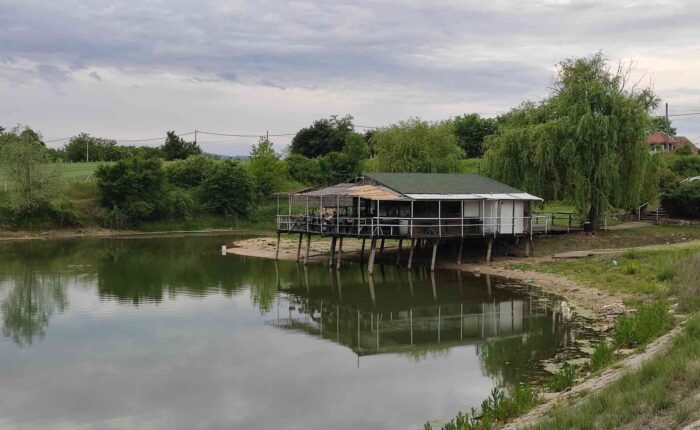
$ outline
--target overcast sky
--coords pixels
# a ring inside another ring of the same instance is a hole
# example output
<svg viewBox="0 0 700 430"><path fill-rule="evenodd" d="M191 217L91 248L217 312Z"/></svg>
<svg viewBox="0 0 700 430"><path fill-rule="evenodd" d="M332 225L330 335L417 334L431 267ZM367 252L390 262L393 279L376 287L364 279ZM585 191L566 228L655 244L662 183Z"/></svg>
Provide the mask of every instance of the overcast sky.
<svg viewBox="0 0 700 430"><path fill-rule="evenodd" d="M171 128L182 134L195 129L237 134L292 133L322 116L352 114L359 125L381 126L414 116L433 121L472 111L491 116L504 112L526 99L536 100L547 96L554 65L565 58L603 52L613 61L635 61L637 77L654 87L658 95L669 104L671 114L700 111L700 5L692 1L581 1L547 0L508 1L414 0L347 1L223 0L0 0L0 125L27 124L39 130L47 140L67 137L83 131L104 137L127 139L158 137ZM223 154L246 154L256 139L202 136L198 139L206 151ZM700 142L700 115L674 119L679 133ZM280 148L289 143L289 136L271 138Z"/></svg>

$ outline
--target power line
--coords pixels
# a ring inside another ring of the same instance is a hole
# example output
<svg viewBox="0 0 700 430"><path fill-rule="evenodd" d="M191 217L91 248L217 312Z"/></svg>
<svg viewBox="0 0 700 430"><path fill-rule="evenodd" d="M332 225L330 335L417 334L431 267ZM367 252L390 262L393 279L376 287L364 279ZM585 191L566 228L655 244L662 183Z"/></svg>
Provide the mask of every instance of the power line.
<svg viewBox="0 0 700 430"><path fill-rule="evenodd" d="M689 116L700 115L700 112L691 112L687 113L675 114L667 115L670 117L678 117Z"/></svg>
<svg viewBox="0 0 700 430"><path fill-rule="evenodd" d="M255 134L242 134L224 133L212 132L197 130L198 133L217 136L234 137L252 138L256 138L264 136L275 137L292 136L297 134L295 133L270 134L265 133Z"/></svg>

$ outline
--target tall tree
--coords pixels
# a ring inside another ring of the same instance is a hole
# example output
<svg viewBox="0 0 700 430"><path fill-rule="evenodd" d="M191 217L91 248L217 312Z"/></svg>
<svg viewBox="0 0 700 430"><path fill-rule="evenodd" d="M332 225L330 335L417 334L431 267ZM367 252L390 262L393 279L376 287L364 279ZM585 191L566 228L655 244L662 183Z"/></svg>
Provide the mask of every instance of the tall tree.
<svg viewBox="0 0 700 430"><path fill-rule="evenodd" d="M67 160L73 162L96 161L117 161L121 156L116 141L92 136L86 133L82 133L73 137L65 144L64 149Z"/></svg>
<svg viewBox="0 0 700 430"><path fill-rule="evenodd" d="M304 128L298 131L292 141L291 148L291 152L303 155L310 158L316 158L331 152L340 152L343 148L348 135L354 133L353 117L349 115L339 118L335 114L329 118L316 120L310 127Z"/></svg>
<svg viewBox="0 0 700 430"><path fill-rule="evenodd" d="M649 88L628 88L630 69L611 70L604 56L599 53L591 57L566 60L559 64L552 95L540 103L526 103L504 116L497 132L488 142L484 163L485 170L490 176L549 199L566 199L574 201L578 210L597 228L600 217L612 208L632 209L644 200L654 196L657 191L647 183L649 177L657 177L658 168L645 145L645 138L653 128L651 112L659 103Z"/></svg>
<svg viewBox="0 0 700 430"><path fill-rule="evenodd" d="M482 118L478 113L473 113L467 115L459 116L454 119L455 134L457 137L457 142L464 151L467 158L478 158L482 156L483 152L483 145L486 137L495 133L496 129L496 120L489 118Z"/></svg>
<svg viewBox="0 0 700 430"><path fill-rule="evenodd" d="M252 147L250 155L250 162L248 168L255 190L259 193L264 196L276 191L280 188L286 174L285 164L280 160L280 156L275 152L272 144L266 137L261 137L258 143Z"/></svg>
<svg viewBox="0 0 700 430"><path fill-rule="evenodd" d="M675 136L677 132L676 128L672 126L670 119L668 121L665 116L658 116L652 118L653 126L653 131L662 131L671 136Z"/></svg>
<svg viewBox="0 0 700 430"><path fill-rule="evenodd" d="M417 119L410 119L376 132L372 138L377 152L375 160L377 168L381 171L390 172L459 172L459 159L460 161L463 152L456 142L452 122L430 123Z"/></svg>
<svg viewBox="0 0 700 430"><path fill-rule="evenodd" d="M185 159L192 155L198 155L203 152L196 142L188 142L176 135L174 131L167 131L166 142L162 145L161 149L166 160L170 160Z"/></svg>

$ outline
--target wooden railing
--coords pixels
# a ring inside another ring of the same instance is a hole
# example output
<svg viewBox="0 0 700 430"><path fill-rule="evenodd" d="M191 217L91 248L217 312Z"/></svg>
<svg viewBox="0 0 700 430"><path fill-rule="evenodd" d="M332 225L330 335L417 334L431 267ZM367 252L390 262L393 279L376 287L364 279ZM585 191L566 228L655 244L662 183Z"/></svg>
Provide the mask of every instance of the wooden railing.
<svg viewBox="0 0 700 430"><path fill-rule="evenodd" d="M542 233L549 233L549 216L460 218L408 217L337 217L331 218L308 215L277 215L277 230L283 232L309 233L323 235L338 235L368 237L393 237L426 238L480 236L515 235Z"/></svg>

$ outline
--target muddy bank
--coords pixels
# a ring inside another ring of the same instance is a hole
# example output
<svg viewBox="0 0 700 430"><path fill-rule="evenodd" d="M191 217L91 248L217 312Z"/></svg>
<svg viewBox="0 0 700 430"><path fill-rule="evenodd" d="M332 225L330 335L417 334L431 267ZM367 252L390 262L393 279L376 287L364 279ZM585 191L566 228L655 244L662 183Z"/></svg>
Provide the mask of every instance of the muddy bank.
<svg viewBox="0 0 700 430"><path fill-rule="evenodd" d="M230 243L226 245L226 252L231 254L261 258L274 259L276 254L276 239L273 237L259 237L239 240ZM324 261L329 257L330 240L312 240L309 249L309 261L315 262ZM280 243L279 260L296 261L299 244L298 239L290 239L282 237ZM361 240L347 238L343 240L342 251L342 258L357 258L361 249L362 244ZM304 239L301 244L300 254L300 259L303 260L306 250L306 242Z"/></svg>

